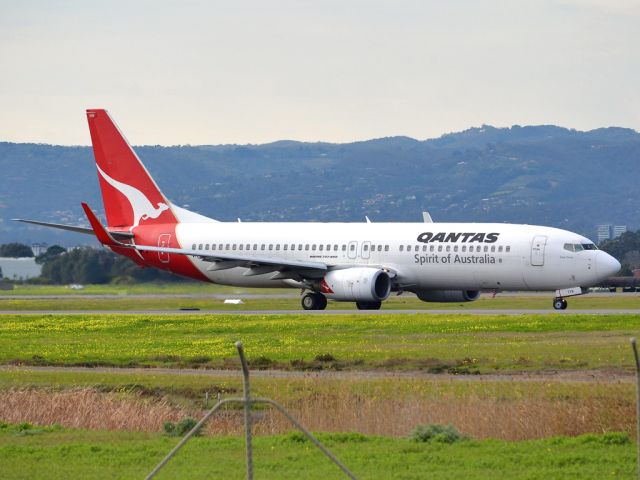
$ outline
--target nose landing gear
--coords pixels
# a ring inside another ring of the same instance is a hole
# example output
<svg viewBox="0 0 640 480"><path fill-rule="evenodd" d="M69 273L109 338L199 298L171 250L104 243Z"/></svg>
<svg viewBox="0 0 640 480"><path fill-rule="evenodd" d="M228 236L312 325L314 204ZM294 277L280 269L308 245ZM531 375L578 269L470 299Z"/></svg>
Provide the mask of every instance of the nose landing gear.
<svg viewBox="0 0 640 480"><path fill-rule="evenodd" d="M553 301L553 308L556 310L564 310L566 309L568 305L567 300L566 300L562 298L555 298Z"/></svg>

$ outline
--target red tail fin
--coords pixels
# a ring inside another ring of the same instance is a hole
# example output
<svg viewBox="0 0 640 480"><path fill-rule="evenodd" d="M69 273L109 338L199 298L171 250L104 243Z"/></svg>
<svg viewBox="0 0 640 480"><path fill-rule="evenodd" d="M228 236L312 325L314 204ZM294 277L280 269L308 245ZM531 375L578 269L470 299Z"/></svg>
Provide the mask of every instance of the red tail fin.
<svg viewBox="0 0 640 480"><path fill-rule="evenodd" d="M87 110L87 116L107 221L109 227L126 227L132 230L141 223L149 224L160 223L178 223L169 203L151 177L148 172L117 127L106 110L100 109Z"/></svg>

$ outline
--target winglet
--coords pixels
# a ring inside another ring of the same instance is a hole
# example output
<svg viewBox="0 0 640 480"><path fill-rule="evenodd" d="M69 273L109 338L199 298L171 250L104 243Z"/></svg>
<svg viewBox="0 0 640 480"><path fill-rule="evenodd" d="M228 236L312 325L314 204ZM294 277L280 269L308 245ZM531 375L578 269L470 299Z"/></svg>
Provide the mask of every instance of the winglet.
<svg viewBox="0 0 640 480"><path fill-rule="evenodd" d="M81 204L84 211L96 236L100 243L106 246L122 246L123 244L114 239L100 222L95 214L86 203L82 202Z"/></svg>

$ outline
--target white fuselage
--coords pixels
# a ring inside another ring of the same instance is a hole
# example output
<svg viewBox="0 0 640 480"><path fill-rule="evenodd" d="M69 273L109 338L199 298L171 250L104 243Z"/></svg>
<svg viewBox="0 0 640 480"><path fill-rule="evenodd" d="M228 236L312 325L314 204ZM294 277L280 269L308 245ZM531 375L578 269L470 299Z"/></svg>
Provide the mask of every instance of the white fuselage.
<svg viewBox="0 0 640 480"><path fill-rule="evenodd" d="M596 249L592 242L580 235L556 228L528 225L473 223L246 223L179 223L175 232L182 248L256 257L321 262L333 269L357 266L374 266L394 272L396 289L410 290L441 289L475 290L484 289L513 290L554 290L572 287L594 285L617 272L620 264L607 254ZM195 258L194 264L210 281L220 284L253 287L275 287L292 286L291 282L271 279L273 274L247 276L245 267L208 271L209 262ZM566 245L586 245L588 249L570 248Z"/></svg>

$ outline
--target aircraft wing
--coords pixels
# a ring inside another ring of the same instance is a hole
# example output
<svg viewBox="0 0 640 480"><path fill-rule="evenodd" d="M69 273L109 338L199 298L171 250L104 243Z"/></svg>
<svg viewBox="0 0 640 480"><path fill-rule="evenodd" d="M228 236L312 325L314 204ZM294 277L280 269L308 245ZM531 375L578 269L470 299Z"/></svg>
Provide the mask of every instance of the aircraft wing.
<svg viewBox="0 0 640 480"><path fill-rule="evenodd" d="M328 268L326 264L318 262L307 262L274 258L267 258L238 255L223 254L198 250L139 245L123 243L115 239L109 231L103 226L90 208L85 202L81 204L92 227L92 231L101 243L117 252L129 251L146 252L153 252L193 256L212 263L207 270L212 271L222 270L241 266L249 269L243 274L247 276L274 273L271 279L290 279L317 278L322 277Z"/></svg>
<svg viewBox="0 0 640 480"><path fill-rule="evenodd" d="M215 271L238 267L248 268L244 275L247 276L264 274L272 272L280 272L276 278L292 278L296 276L312 277L321 276L327 271L328 267L326 263L289 260L278 258L269 258L226 254L197 250L135 245L131 247L142 252L155 252L186 255L196 257L211 264L206 270Z"/></svg>

